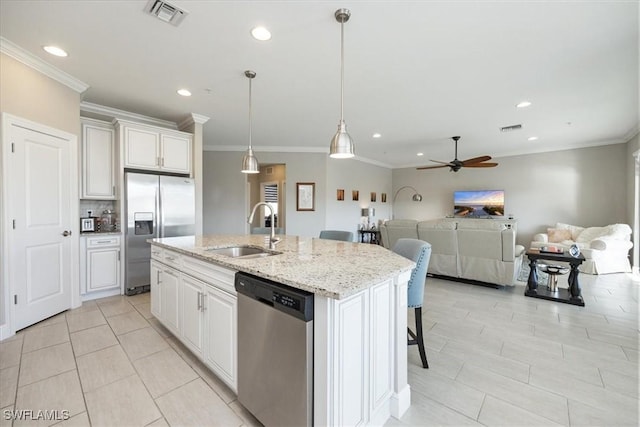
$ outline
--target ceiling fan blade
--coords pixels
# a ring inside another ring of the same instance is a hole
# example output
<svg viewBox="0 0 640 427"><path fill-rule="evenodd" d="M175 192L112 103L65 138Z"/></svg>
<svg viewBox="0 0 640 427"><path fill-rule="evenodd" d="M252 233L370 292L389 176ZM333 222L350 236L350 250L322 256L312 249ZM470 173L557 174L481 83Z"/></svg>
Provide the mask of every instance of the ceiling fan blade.
<svg viewBox="0 0 640 427"><path fill-rule="evenodd" d="M436 160L428 159L432 162L438 163L449 166L456 166L451 162L445 162Z"/></svg>
<svg viewBox="0 0 640 427"><path fill-rule="evenodd" d="M465 166L472 163L477 163L486 161L491 160L491 156L482 156L474 158L473 158L462 161L462 164Z"/></svg>
<svg viewBox="0 0 640 427"><path fill-rule="evenodd" d="M428 166L418 167L415 169L419 170L432 169L438 168L451 167L447 164L442 164L444 165L432 166Z"/></svg>
<svg viewBox="0 0 640 427"><path fill-rule="evenodd" d="M463 167L494 167L498 165L498 163L495 163L492 162L488 163L480 163L464 164Z"/></svg>

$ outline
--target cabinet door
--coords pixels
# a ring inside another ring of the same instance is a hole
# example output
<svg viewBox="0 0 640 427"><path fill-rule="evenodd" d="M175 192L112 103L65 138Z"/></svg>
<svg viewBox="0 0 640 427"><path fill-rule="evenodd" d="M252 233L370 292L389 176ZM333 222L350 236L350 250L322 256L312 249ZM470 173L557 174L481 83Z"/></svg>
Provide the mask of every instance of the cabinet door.
<svg viewBox="0 0 640 427"><path fill-rule="evenodd" d="M119 248L107 248L99 250L87 250L87 290L88 292L112 288L120 286L120 252Z"/></svg>
<svg viewBox="0 0 640 427"><path fill-rule="evenodd" d="M164 266L161 275L161 292L161 311L163 324L177 336L179 336L179 273L174 269Z"/></svg>
<svg viewBox="0 0 640 427"><path fill-rule="evenodd" d="M191 147L192 143L191 138L186 137L161 134L161 169L166 171L180 173L185 173L189 174L191 171Z"/></svg>
<svg viewBox="0 0 640 427"><path fill-rule="evenodd" d="M205 302L205 343L206 347L204 353L205 363L224 381L236 392L237 388L237 297L212 287L207 287Z"/></svg>
<svg viewBox="0 0 640 427"><path fill-rule="evenodd" d="M157 262L151 259L150 268L150 310L153 315L158 319L162 319L161 304L162 299L161 290L162 278L161 280L162 272L162 266Z"/></svg>
<svg viewBox="0 0 640 427"><path fill-rule="evenodd" d="M205 286L202 282L187 275L181 274L181 283L180 306L182 340L190 350L201 357L202 356L203 326L203 315L202 306L203 302L202 293Z"/></svg>
<svg viewBox="0 0 640 427"><path fill-rule="evenodd" d="M137 129L129 127L124 127L124 133L125 167L144 169L158 170L160 162L159 144L160 144L159 132L141 129Z"/></svg>
<svg viewBox="0 0 640 427"><path fill-rule="evenodd" d="M87 199L115 199L114 158L114 131L112 127L94 125L85 123L83 125L82 154L83 168L82 172L83 182L83 191L82 198Z"/></svg>

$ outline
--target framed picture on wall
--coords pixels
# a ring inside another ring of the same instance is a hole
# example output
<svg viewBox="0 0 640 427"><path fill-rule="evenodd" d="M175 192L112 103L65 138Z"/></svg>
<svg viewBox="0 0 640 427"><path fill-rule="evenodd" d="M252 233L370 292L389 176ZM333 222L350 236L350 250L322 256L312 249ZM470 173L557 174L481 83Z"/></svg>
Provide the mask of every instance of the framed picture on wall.
<svg viewBox="0 0 640 427"><path fill-rule="evenodd" d="M340 201L344 201L344 189L337 189L337 200Z"/></svg>
<svg viewBox="0 0 640 427"><path fill-rule="evenodd" d="M297 211L315 211L315 183L296 183L296 207Z"/></svg>
<svg viewBox="0 0 640 427"><path fill-rule="evenodd" d="M370 198L371 202L376 202L376 192L371 192L370 194Z"/></svg>
<svg viewBox="0 0 640 427"><path fill-rule="evenodd" d="M381 193L381 201L382 203L386 203L387 196L386 193Z"/></svg>
<svg viewBox="0 0 640 427"><path fill-rule="evenodd" d="M359 199L359 191L357 190L352 190L352 200L354 201L358 201Z"/></svg>

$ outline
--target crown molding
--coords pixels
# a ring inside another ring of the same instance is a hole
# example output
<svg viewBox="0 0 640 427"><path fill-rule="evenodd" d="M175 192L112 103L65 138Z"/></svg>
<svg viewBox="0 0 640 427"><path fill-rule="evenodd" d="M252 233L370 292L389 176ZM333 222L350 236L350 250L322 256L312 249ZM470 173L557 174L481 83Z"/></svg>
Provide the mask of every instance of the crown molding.
<svg viewBox="0 0 640 427"><path fill-rule="evenodd" d="M66 86L80 94L84 93L89 87L89 85L57 68L12 42L3 37L0 37L0 52L7 55Z"/></svg>
<svg viewBox="0 0 640 427"><path fill-rule="evenodd" d="M209 121L210 117L194 113L190 113L184 120L177 124L180 129L193 124L203 124Z"/></svg>
<svg viewBox="0 0 640 427"><path fill-rule="evenodd" d="M82 112L95 114L108 117L114 119L128 120L146 124L168 128L175 130L179 129L178 128L175 122L155 118L114 108L83 101L80 104L80 109Z"/></svg>

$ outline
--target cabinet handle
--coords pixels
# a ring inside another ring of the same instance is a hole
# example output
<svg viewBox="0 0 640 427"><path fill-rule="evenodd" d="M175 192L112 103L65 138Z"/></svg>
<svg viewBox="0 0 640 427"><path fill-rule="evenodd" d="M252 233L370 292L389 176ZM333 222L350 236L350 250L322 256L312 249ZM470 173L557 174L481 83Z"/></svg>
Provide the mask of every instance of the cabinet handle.
<svg viewBox="0 0 640 427"><path fill-rule="evenodd" d="M175 259L175 257L167 256L164 258L170 261L174 261Z"/></svg>
<svg viewBox="0 0 640 427"><path fill-rule="evenodd" d="M157 157L156 160L156 165L160 165L160 157Z"/></svg>
<svg viewBox="0 0 640 427"><path fill-rule="evenodd" d="M201 297L202 293L200 292L198 292L197 310L200 311L202 310Z"/></svg>
<svg viewBox="0 0 640 427"><path fill-rule="evenodd" d="M95 241L96 244L111 243L113 242L110 240L102 240L100 241Z"/></svg>
<svg viewBox="0 0 640 427"><path fill-rule="evenodd" d="M112 195L115 196L116 194L115 186L116 185L112 186Z"/></svg>
<svg viewBox="0 0 640 427"><path fill-rule="evenodd" d="M158 284L162 283L161 278L161 271L159 270L157 270L157 280Z"/></svg>
<svg viewBox="0 0 640 427"><path fill-rule="evenodd" d="M161 166L164 166L164 157L162 157L161 160Z"/></svg>
<svg viewBox="0 0 640 427"><path fill-rule="evenodd" d="M201 293L202 303L201 301L201 306L203 313L206 309L205 304L205 294L203 293Z"/></svg>
<svg viewBox="0 0 640 427"><path fill-rule="evenodd" d="M117 251L118 257L118 261L120 261L121 260L120 255L120 251L119 250Z"/></svg>

